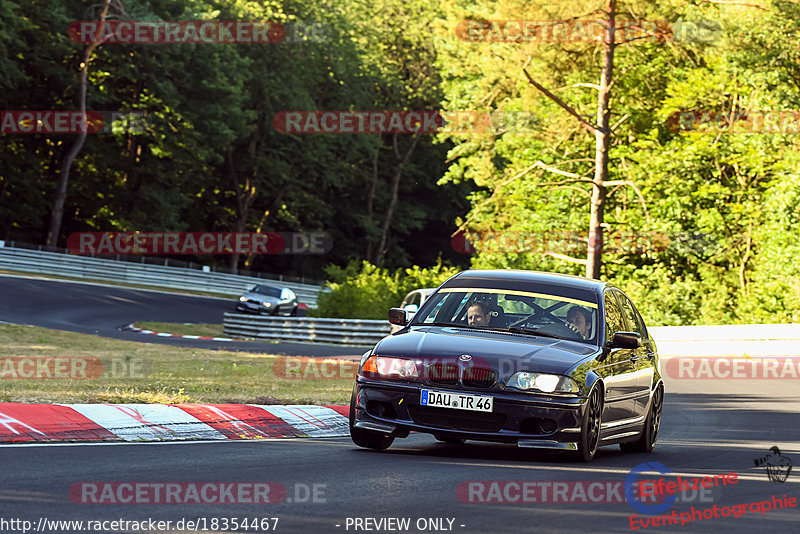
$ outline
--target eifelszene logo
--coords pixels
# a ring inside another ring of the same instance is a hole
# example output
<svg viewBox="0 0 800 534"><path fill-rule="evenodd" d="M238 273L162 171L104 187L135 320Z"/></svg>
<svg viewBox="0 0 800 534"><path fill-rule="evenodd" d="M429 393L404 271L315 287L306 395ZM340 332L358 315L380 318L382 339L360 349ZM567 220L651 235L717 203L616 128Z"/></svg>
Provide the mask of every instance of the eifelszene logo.
<svg viewBox="0 0 800 534"><path fill-rule="evenodd" d="M762 457L753 460L756 467L765 467L770 481L784 483L792 470L792 462L789 457L782 454L777 446L772 446L768 454Z"/></svg>

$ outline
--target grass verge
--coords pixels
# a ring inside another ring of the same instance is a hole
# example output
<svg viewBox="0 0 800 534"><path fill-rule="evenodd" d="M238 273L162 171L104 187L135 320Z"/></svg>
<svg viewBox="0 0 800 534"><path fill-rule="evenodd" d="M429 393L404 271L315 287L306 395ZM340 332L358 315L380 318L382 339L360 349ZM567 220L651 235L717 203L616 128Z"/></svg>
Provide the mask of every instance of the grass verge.
<svg viewBox="0 0 800 534"><path fill-rule="evenodd" d="M206 350L117 340L82 334L29 326L0 324L0 402L52 403L212 403L297 404L348 404L353 382L353 377L340 374L343 378L318 379L282 378L280 369L296 367L296 358L290 366L285 356ZM63 378L57 378L60 365ZM48 370L53 378L44 378ZM33 373L34 378L20 378Z"/></svg>

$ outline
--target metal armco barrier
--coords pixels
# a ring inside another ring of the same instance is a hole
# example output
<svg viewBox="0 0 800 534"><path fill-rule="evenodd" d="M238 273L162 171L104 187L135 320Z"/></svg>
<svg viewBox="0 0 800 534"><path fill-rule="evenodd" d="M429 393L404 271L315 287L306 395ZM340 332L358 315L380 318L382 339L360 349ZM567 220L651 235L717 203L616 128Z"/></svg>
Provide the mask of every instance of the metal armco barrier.
<svg viewBox="0 0 800 534"><path fill-rule="evenodd" d="M800 324L781 325L741 325L653 327L647 329L656 342L659 354L664 357L679 356L740 356L746 354L752 356L800 356ZM291 341L304 343L315 342L344 344L358 346L372 346L390 333L389 321L377 320L311 318L286 318L234 313L226 313L224 319L224 333L232 337Z"/></svg>
<svg viewBox="0 0 800 534"><path fill-rule="evenodd" d="M263 316L234 313L224 313L224 334L232 337L275 340L279 341L291 341L304 343L315 342L352 345L357 346L371 346L390 333L390 324L386 321L378 320L278 317Z"/></svg>
<svg viewBox="0 0 800 534"><path fill-rule="evenodd" d="M757 357L770 356L800 356L800 324L757 324L755 325L711 325L652 327L647 330L655 341L660 356L753 356Z"/></svg>
<svg viewBox="0 0 800 534"><path fill-rule="evenodd" d="M187 268L144 264L49 252L0 246L0 269L28 273L58 275L98 281L119 282L162 288L204 291L224 295L237 296L257 284L267 284L290 288L297 296L299 302L315 308L321 286L223 273L208 272Z"/></svg>

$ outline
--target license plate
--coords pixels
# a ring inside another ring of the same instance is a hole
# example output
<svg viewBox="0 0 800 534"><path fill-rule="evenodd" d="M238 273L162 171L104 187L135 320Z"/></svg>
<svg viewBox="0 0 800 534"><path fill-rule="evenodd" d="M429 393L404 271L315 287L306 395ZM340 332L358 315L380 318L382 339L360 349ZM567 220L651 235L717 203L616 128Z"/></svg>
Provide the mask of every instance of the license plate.
<svg viewBox="0 0 800 534"><path fill-rule="evenodd" d="M493 412L493 397L464 394L452 392L447 392L427 390L421 390L420 404L424 406L442 407L456 409L489 412Z"/></svg>

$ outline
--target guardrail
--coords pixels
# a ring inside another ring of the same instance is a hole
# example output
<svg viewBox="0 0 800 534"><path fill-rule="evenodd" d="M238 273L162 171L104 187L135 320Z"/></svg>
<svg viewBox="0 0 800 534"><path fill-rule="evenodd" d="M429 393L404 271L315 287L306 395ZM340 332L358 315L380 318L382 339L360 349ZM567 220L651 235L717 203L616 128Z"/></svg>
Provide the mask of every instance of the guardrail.
<svg viewBox="0 0 800 534"><path fill-rule="evenodd" d="M757 324L755 325L716 325L653 327L647 329L655 341L660 356L779 356L800 356L800 324Z"/></svg>
<svg viewBox="0 0 800 534"><path fill-rule="evenodd" d="M679 356L800 356L800 324L780 325L731 325L652 327L647 330L656 342L659 354L664 357ZM359 346L371 346L390 333L389 321L342 319L308 318L284 318L233 313L226 313L224 320L224 334L236 337L308 343L313 342L344 344Z"/></svg>
<svg viewBox="0 0 800 534"><path fill-rule="evenodd" d="M257 284L271 284L289 288L297 295L298 301L312 308L316 307L317 299L321 286L223 273L209 272L188 268L137 263L42 251L0 246L0 269L28 273L58 275L99 281L118 282L162 288L204 291L224 295L237 296Z"/></svg>
<svg viewBox="0 0 800 534"><path fill-rule="evenodd" d="M352 345L357 346L372 346L391 332L389 321L375 320L337 319L319 318L287 318L231 313L224 313L224 333L229 336L242 338L263 339L278 341L289 341L305 343L314 342Z"/></svg>

